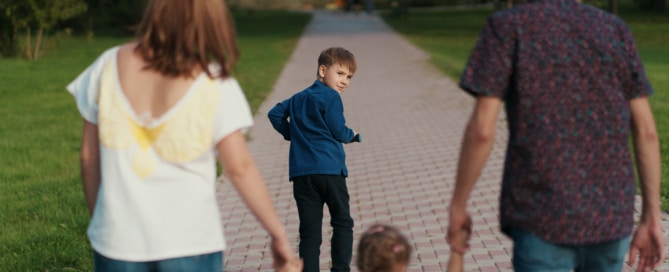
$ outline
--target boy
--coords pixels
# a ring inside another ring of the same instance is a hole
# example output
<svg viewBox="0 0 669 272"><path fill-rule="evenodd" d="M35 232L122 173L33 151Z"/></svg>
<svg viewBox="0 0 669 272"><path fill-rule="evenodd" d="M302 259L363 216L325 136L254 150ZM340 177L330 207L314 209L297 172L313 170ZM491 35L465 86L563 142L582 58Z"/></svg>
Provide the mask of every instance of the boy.
<svg viewBox="0 0 669 272"><path fill-rule="evenodd" d="M289 166L289 178L293 183L293 188L300 221L299 231L300 235L299 253L304 262L304 272L319 271L319 263L323 209L323 204L327 204L331 217L331 225L333 229L331 244L332 271L350 271L353 237L353 220L350 214L348 191L345 178L348 174L345 162L345 154L342 143L360 142L360 136L346 126L340 94L346 90L356 69L355 57L347 50L336 46L322 51L318 59L317 80L311 86L276 105L268 114L269 119L273 126L286 140L290 141Z"/></svg>

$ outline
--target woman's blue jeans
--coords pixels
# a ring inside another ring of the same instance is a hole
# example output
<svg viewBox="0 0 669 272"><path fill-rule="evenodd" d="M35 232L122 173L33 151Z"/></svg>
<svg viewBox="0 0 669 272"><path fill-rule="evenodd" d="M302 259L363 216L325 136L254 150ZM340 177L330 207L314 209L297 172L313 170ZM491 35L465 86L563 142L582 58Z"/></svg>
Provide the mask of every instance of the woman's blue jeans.
<svg viewBox="0 0 669 272"><path fill-rule="evenodd" d="M219 251L214 253L192 256L182 257L155 261L143 262L133 262L111 259L104 256L94 251L94 266L96 272L191 272L201 271L206 272L221 272L223 267L223 253Z"/></svg>

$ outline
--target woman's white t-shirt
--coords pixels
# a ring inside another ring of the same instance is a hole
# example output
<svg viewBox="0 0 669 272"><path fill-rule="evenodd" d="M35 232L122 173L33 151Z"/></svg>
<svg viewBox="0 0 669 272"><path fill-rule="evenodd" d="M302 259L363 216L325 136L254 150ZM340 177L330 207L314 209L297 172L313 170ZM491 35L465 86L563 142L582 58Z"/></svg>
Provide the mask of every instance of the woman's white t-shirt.
<svg viewBox="0 0 669 272"><path fill-rule="evenodd" d="M101 182L95 210L87 232L93 249L106 257L128 261L150 261L209 253L224 250L225 245L215 193L216 171L216 144L232 132L250 127L253 123L250 108L241 88L235 79L211 79L204 73L200 74L182 99L162 116L147 123L134 113L121 89L118 77L116 60L118 46L106 51L68 86L67 90L75 97L78 108L84 119L98 126L100 145Z"/></svg>

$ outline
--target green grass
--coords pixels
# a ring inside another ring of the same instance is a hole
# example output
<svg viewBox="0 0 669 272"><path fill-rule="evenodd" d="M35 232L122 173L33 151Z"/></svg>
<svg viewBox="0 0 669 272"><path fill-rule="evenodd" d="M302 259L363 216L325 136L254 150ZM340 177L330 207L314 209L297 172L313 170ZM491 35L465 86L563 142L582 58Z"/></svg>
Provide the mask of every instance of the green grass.
<svg viewBox="0 0 669 272"><path fill-rule="evenodd" d="M494 11L490 9L478 9L480 10L450 11L412 11L408 17L404 18L384 16L385 21L398 32L405 36L413 43L431 54L431 62L447 75L457 81L460 77L469 56L487 16ZM641 57L644 63L648 77L656 92L650 99L656 121L661 143L662 163L662 178L663 182L661 193L664 211L669 211L669 126L665 125L669 122L669 72L669 23L669 15L651 14L639 11L631 2L621 1L620 6L621 17L625 20L634 34Z"/></svg>
<svg viewBox="0 0 669 272"><path fill-rule="evenodd" d="M56 49L49 52L39 62L29 62L22 59L0 59L0 82L4 83L0 91L0 224L0 271L92 271L92 253L85 235L88 219L80 183L78 159L82 122L72 98L65 90L65 86L103 51L111 46L128 41L131 37L97 37L90 41L76 37L62 41ZM235 13L242 57L235 73L245 91L253 109L257 108L271 89L283 66L289 57L310 16L306 14L279 12L257 12L252 13L240 12Z"/></svg>
<svg viewBox="0 0 669 272"><path fill-rule="evenodd" d="M282 70L304 28L311 17L305 13L289 13L262 11L253 12L236 12L238 30L240 34L239 44L241 51L241 57L236 76L246 93L251 107L255 111L265 99L266 95L271 91L276 79Z"/></svg>
<svg viewBox="0 0 669 272"><path fill-rule="evenodd" d="M403 18L384 16L385 21L398 32L407 37L410 41L431 54L431 62L440 69L447 75L455 79L459 78L461 74L467 59L476 41L478 34L482 27L485 19L492 11L483 9L483 10L449 11L411 11L410 16Z"/></svg>

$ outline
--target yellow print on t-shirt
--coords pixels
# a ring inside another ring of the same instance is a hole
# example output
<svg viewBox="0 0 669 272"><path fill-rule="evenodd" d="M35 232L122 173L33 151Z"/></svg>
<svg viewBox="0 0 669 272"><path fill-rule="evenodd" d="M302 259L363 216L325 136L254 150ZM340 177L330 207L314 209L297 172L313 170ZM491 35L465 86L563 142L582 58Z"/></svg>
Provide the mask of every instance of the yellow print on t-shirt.
<svg viewBox="0 0 669 272"><path fill-rule="evenodd" d="M209 149L212 143L213 120L219 99L215 81L207 77L202 78L182 99L187 99L176 104L173 112L168 111L168 116L158 124L147 127L139 123L133 116L129 106L124 106L122 93L117 82L115 62L110 60L105 66L100 81L98 103L99 107L98 123L100 143L110 149L129 149L137 146L137 151L132 155L131 164L133 170L139 177L143 179L151 175L156 169L159 163L159 159L173 163L184 163L196 159Z"/></svg>

